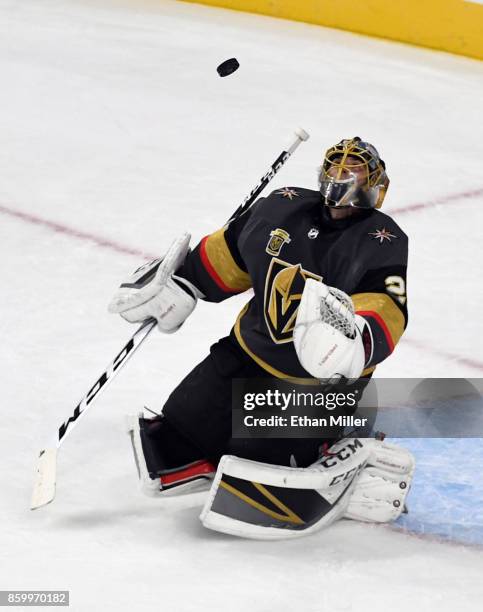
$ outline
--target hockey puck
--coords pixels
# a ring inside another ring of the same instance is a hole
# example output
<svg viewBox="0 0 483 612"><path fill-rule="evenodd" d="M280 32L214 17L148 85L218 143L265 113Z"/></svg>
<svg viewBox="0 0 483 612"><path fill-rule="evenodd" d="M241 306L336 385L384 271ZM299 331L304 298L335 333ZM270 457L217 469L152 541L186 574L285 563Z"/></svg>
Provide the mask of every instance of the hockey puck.
<svg viewBox="0 0 483 612"><path fill-rule="evenodd" d="M239 67L239 61L235 58L231 58L224 61L217 67L217 71L220 77L224 77L229 75L236 71Z"/></svg>

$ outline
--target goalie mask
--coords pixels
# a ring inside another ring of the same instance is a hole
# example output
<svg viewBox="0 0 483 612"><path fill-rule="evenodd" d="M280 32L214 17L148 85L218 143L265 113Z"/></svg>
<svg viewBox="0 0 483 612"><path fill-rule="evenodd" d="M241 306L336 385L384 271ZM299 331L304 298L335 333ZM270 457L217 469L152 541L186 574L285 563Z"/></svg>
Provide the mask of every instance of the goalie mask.
<svg viewBox="0 0 483 612"><path fill-rule="evenodd" d="M344 208L351 207L366 209L381 208L389 183L384 162L373 145L363 141L358 136L351 139L346 139L327 150L321 169L319 177L320 190L325 204L330 207Z"/></svg>

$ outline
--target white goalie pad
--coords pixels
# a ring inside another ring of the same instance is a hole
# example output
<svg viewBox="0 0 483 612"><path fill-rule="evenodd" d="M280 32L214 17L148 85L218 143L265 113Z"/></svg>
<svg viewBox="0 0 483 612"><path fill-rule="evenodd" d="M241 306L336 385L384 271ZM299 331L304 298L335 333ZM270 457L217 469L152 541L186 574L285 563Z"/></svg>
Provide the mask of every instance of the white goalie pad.
<svg viewBox="0 0 483 612"><path fill-rule="evenodd" d="M152 479L149 474L144 456L140 434L139 421L143 416L142 412L137 414L125 415L125 429L130 438L136 466L138 474L140 490L146 495L152 497L158 495L160 490L159 478Z"/></svg>
<svg viewBox="0 0 483 612"><path fill-rule="evenodd" d="M361 376L365 363L365 353L358 325L361 318L355 315L351 298L343 292L313 279L307 279L299 307L293 334L294 346L301 365L313 376L320 379L331 379L342 376L352 380Z"/></svg>
<svg viewBox="0 0 483 612"><path fill-rule="evenodd" d="M139 480L139 485L141 492L150 497L169 497L183 495L189 493L205 491L209 489L214 475L214 467L211 465L211 472L207 469L210 464L206 462L195 462L184 469L176 470L175 481L170 484L163 484L163 479L170 481L170 475L166 473L163 477L150 475L146 462L141 436L139 420L144 417L142 413L126 415L125 420L125 428L130 438Z"/></svg>
<svg viewBox="0 0 483 612"><path fill-rule="evenodd" d="M174 273L184 261L189 249L190 234L185 233L174 241L164 257L150 262L139 268L120 286L108 307L109 312L119 314L126 320L132 323L139 323L151 318L157 319L159 330L165 333L172 333L179 328L195 308L197 299L203 296L194 285L185 279L175 276Z"/></svg>
<svg viewBox="0 0 483 612"><path fill-rule="evenodd" d="M153 298L166 283L168 279L184 261L189 250L190 234L185 232L173 242L164 256L147 263L137 269L120 287L109 304L108 309L110 313L120 313L141 305Z"/></svg>
<svg viewBox="0 0 483 612"><path fill-rule="evenodd" d="M348 518L361 521L387 523L395 520L404 512L406 498L410 489L415 468L415 458L406 448L372 439L372 451L371 458L358 478L350 499L344 518Z"/></svg>
<svg viewBox="0 0 483 612"><path fill-rule="evenodd" d="M209 495L200 517L204 527L242 537L258 539L279 539L299 537L319 530L326 527L343 516L347 508L356 477L370 458L371 450L364 445L365 440L347 439L331 448L335 454L329 458L323 458L308 468L292 468L262 463L225 455L221 460Z"/></svg>
<svg viewBox="0 0 483 612"><path fill-rule="evenodd" d="M220 462L207 500L200 516L202 524L207 528L241 537L257 539L286 539L303 536L323 529L342 518L350 518L371 522L386 522L394 519L402 512L414 469L414 460L409 460L410 454L403 449L372 439L349 438L339 442L330 449L330 455L323 457L312 466L305 468L292 468L262 463L225 455ZM371 471L367 479L365 473L369 465ZM389 479L386 474L387 470L392 473Z"/></svg>

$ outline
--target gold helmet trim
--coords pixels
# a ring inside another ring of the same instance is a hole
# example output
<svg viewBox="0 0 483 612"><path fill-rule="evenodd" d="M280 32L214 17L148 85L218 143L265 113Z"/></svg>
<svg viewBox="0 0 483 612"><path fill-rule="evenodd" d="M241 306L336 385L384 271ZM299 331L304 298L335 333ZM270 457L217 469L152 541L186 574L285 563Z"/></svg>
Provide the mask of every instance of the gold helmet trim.
<svg viewBox="0 0 483 612"><path fill-rule="evenodd" d="M331 178L338 180L342 180L352 169L364 166L366 170L366 178L361 187L366 193L370 193L373 197L373 208L380 208L384 200L389 184L389 179L386 173L384 161L380 158L378 153L374 146L369 143L362 141L358 136L350 139L345 139L328 149L325 154L321 170L321 178L327 176L329 169L334 168L337 170L337 174ZM356 164L352 162L353 159L358 160Z"/></svg>

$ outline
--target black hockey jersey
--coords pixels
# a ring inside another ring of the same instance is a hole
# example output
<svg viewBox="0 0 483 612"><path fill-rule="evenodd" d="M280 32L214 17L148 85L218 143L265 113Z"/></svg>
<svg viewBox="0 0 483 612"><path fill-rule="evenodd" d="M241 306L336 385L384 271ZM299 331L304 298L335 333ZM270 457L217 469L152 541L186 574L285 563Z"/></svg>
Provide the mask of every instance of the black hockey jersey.
<svg viewBox="0 0 483 612"><path fill-rule="evenodd" d="M218 302L253 287L254 295L239 314L232 331L242 349L269 374L277 377L311 378L299 363L292 340L297 311L306 279L314 277L351 295L357 313L366 319L368 333L365 339L366 363L363 375L367 375L392 352L407 324L406 274L408 245L407 236L389 216L377 210L359 210L349 218L334 221L323 204L321 194L317 191L294 187L288 187L272 192L268 197L259 199L248 211L225 227L204 238L189 255L178 273L201 289L207 301Z"/></svg>

